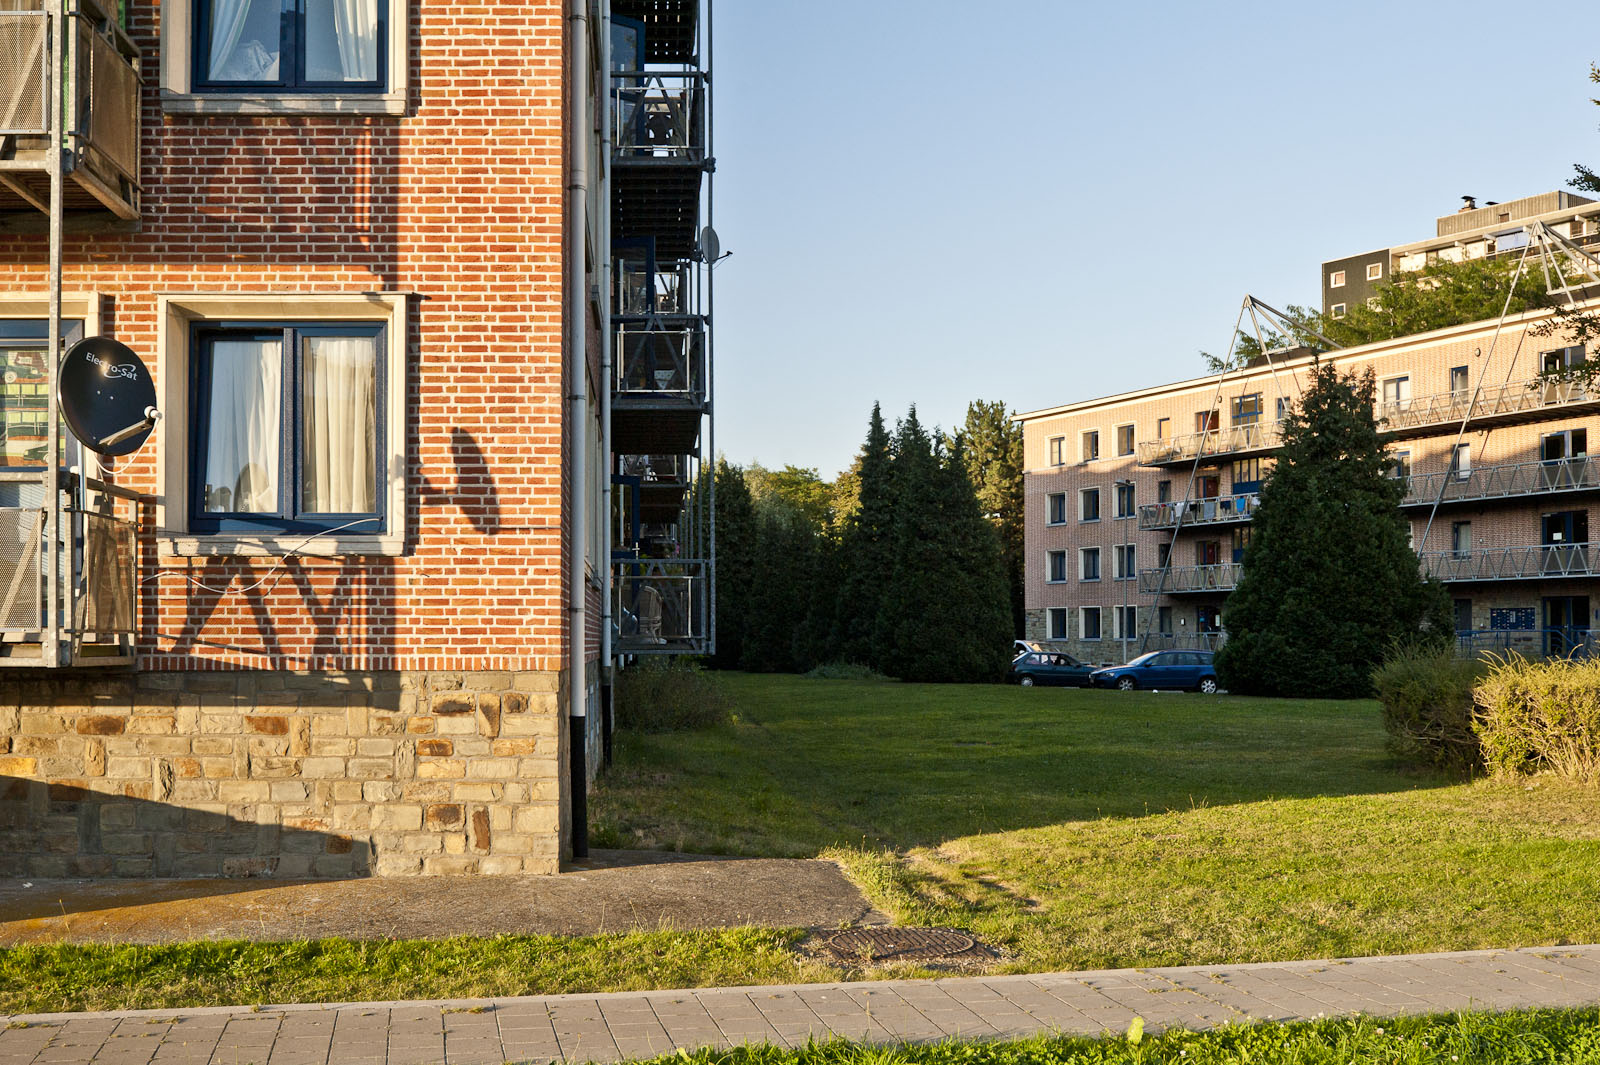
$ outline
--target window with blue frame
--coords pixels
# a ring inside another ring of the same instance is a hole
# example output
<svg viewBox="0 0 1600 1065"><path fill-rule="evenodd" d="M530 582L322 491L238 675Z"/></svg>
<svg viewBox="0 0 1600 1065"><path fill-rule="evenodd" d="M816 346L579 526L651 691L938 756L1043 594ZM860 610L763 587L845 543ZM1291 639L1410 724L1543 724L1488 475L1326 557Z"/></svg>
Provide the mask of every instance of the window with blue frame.
<svg viewBox="0 0 1600 1065"><path fill-rule="evenodd" d="M355 535L383 532L384 518L385 401L384 327L376 323L318 323L197 326L192 339L193 367L190 529L196 533L345 531Z"/></svg>
<svg viewBox="0 0 1600 1065"><path fill-rule="evenodd" d="M259 91L264 89L316 93L381 92L387 87L389 0L195 0L193 84L198 91Z"/></svg>
<svg viewBox="0 0 1600 1065"><path fill-rule="evenodd" d="M12 468L23 467L42 468L45 464L48 428L48 322L44 319L0 319L0 467ZM62 322L62 341L68 346L83 337L82 321L71 320ZM70 438L63 426L60 439L64 462Z"/></svg>

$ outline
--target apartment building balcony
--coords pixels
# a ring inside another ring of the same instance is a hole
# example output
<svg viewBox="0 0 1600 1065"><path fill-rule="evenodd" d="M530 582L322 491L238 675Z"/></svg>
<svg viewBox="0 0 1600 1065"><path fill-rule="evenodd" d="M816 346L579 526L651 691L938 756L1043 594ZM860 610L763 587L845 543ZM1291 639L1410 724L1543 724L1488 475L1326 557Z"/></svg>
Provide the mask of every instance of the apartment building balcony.
<svg viewBox="0 0 1600 1065"><path fill-rule="evenodd" d="M1508 547L1422 553L1420 559L1423 576L1435 577L1445 583L1464 582L1484 582L1571 577L1591 577L1600 575L1600 553L1587 543L1520 545Z"/></svg>
<svg viewBox="0 0 1600 1065"><path fill-rule="evenodd" d="M1280 423L1264 421L1142 442L1137 445L1137 460L1140 465L1160 467L1211 461L1229 461L1267 454L1281 445Z"/></svg>
<svg viewBox="0 0 1600 1065"><path fill-rule="evenodd" d="M612 408L612 440L615 453L627 455L670 454L687 455L696 451L702 418L708 409L709 389L704 320L696 317L656 317L645 320L620 322L616 335Z"/></svg>
<svg viewBox="0 0 1600 1065"><path fill-rule="evenodd" d="M55 551L49 551L44 470L0 470L0 562L0 668L132 665L137 627L136 595L139 584L138 531L150 524L154 500L89 478L79 491L75 477L63 475L65 487ZM47 611L53 584L57 609ZM50 581L50 557L56 563L56 581Z"/></svg>
<svg viewBox="0 0 1600 1065"><path fill-rule="evenodd" d="M1139 574L1138 589L1141 594L1181 594L1231 591L1237 584L1242 568L1237 562L1205 565L1175 566L1165 570L1159 569L1140 570Z"/></svg>
<svg viewBox="0 0 1600 1065"><path fill-rule="evenodd" d="M1553 410L1568 415L1600 410L1600 390L1582 381L1563 381L1534 377L1503 385L1484 388L1475 400L1472 390L1454 390L1416 398L1378 404L1375 413L1383 429L1401 438L1434 435L1443 427L1456 427L1465 419L1472 428L1485 428L1540 420Z"/></svg>
<svg viewBox="0 0 1600 1065"><path fill-rule="evenodd" d="M613 608L615 650L622 654L698 654L710 651L710 587L708 562L696 559L633 559L614 561Z"/></svg>
<svg viewBox="0 0 1600 1065"><path fill-rule="evenodd" d="M664 259L690 259L698 244L702 174L709 168L706 75L698 71L633 71L613 71L609 90L613 135L612 167L613 199L613 236L620 241L653 237L657 255Z"/></svg>
<svg viewBox="0 0 1600 1065"><path fill-rule="evenodd" d="M682 512L687 495L692 485L691 460L688 455L624 455L621 460L621 472L615 480L630 492L626 505L630 522L635 515L640 526L664 526L674 523Z"/></svg>
<svg viewBox="0 0 1600 1065"><path fill-rule="evenodd" d="M1453 470L1423 475L1411 475L1401 506L1409 508L1430 507L1437 501L1442 505L1454 503L1479 502L1506 498L1600 491L1600 461L1585 456L1555 460L1473 467L1466 470Z"/></svg>
<svg viewBox="0 0 1600 1065"><path fill-rule="evenodd" d="M140 148L140 52L118 25L116 4L107 0L0 0L0 139L0 232L37 232L50 226L50 174L55 148L59 148L63 175L63 229L70 232L125 228L140 216L139 160ZM56 27L65 27L59 38L64 57L59 71L53 69L51 50ZM59 126L53 129L49 103L55 94L65 105Z"/></svg>
<svg viewBox="0 0 1600 1065"><path fill-rule="evenodd" d="M1140 635L1138 649L1140 654L1152 651L1165 650L1195 650L1215 652L1227 641L1227 633L1223 631L1209 632L1202 631L1190 633L1171 633L1149 632Z"/></svg>
<svg viewBox="0 0 1600 1065"><path fill-rule="evenodd" d="M1489 654L1515 654L1528 658L1554 657L1559 658L1590 658L1600 653L1600 635L1586 628L1564 627L1517 630L1493 629L1457 631L1456 636L1456 652L1459 657L1476 658Z"/></svg>
<svg viewBox="0 0 1600 1065"><path fill-rule="evenodd" d="M1139 508L1138 526L1140 530L1168 530L1176 528L1231 525L1250 521L1260 501L1259 495L1253 493L1146 504Z"/></svg>

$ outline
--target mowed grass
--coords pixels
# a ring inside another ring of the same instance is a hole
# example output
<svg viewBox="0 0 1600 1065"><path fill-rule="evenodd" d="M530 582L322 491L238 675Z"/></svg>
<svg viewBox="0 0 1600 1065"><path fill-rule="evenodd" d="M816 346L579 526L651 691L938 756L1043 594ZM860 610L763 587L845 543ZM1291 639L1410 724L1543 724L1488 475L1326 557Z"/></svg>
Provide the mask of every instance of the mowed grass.
<svg viewBox="0 0 1600 1065"><path fill-rule="evenodd" d="M1386 754L1376 703L815 680L785 676L725 677L740 709L734 724L702 732L619 737L617 761L592 804L599 845L655 847L709 853L835 856L879 906L903 922L965 928L1007 953L1002 968L1015 971L1324 957L1598 941L1600 929L1600 790L1543 780L1527 783L1464 782L1398 765Z"/></svg>

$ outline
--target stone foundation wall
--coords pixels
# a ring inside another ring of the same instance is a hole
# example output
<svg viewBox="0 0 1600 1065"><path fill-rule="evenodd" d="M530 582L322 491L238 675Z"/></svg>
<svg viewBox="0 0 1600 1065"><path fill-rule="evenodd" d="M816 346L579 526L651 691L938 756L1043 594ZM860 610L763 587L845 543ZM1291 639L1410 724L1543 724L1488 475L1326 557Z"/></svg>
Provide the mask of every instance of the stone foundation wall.
<svg viewBox="0 0 1600 1065"><path fill-rule="evenodd" d="M308 673L245 671L0 677L0 876L117 877L219 876L312 877L556 873L565 843L562 802L568 750L562 700L565 676L552 672L428 672Z"/></svg>

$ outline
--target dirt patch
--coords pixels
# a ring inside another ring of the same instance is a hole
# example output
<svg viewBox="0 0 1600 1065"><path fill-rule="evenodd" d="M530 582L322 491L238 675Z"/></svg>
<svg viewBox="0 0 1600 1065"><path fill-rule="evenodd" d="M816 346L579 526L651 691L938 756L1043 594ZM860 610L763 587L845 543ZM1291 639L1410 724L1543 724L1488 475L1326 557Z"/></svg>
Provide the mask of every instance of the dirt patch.
<svg viewBox="0 0 1600 1065"><path fill-rule="evenodd" d="M66 880L0 880L0 946L64 942L157 943L207 939L289 940L340 937L356 939L429 938L455 935L536 934L584 935L640 929L692 929L743 926L831 928L887 923L831 861L790 859L725 859L646 852L596 851L582 866L552 877L446 877L303 881L229 880L70 881Z"/></svg>

